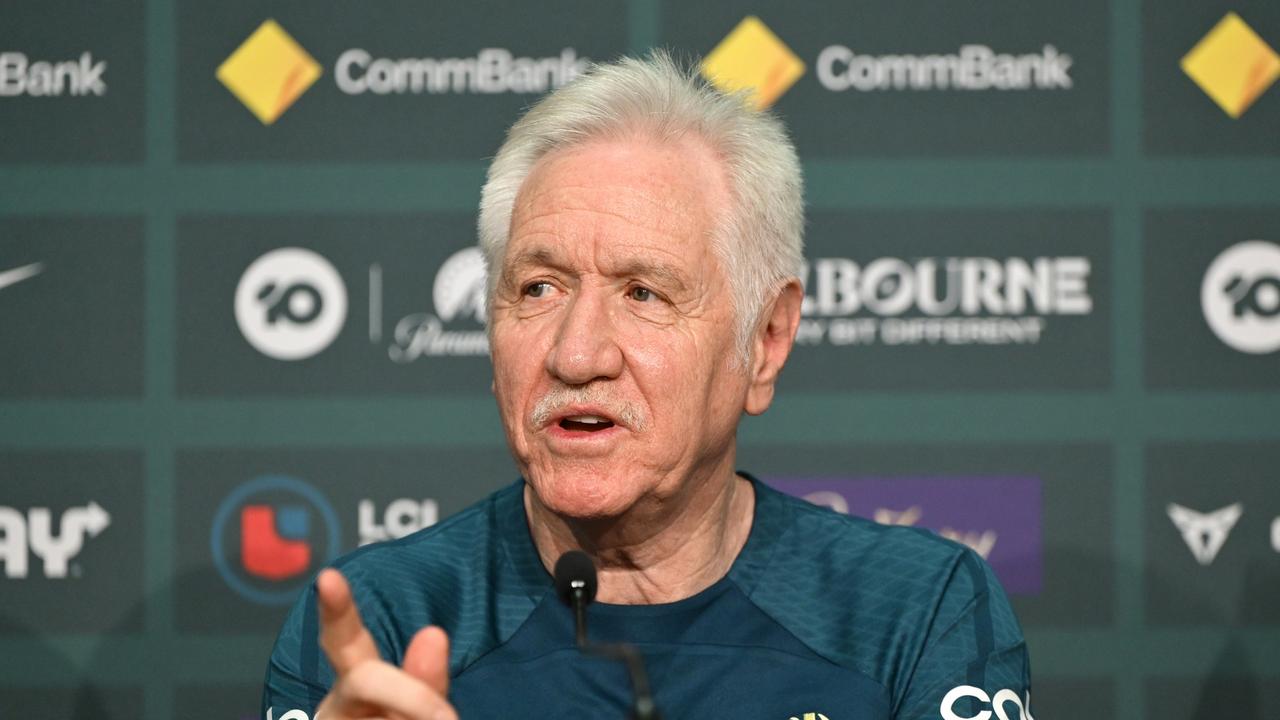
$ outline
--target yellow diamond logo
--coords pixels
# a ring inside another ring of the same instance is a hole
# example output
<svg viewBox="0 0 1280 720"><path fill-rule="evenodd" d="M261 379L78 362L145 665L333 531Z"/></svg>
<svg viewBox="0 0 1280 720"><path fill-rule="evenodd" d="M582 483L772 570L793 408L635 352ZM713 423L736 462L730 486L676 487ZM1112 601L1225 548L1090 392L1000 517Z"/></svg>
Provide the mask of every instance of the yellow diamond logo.
<svg viewBox="0 0 1280 720"><path fill-rule="evenodd" d="M273 124L322 74L321 66L275 20L267 20L225 60L216 72L217 78L265 125Z"/></svg>
<svg viewBox="0 0 1280 720"><path fill-rule="evenodd" d="M1183 71L1232 118L1239 118L1280 76L1280 56L1234 12L1230 12L1183 57L1180 64Z"/></svg>
<svg viewBox="0 0 1280 720"><path fill-rule="evenodd" d="M780 39L756 16L747 16L731 31L704 60L701 73L716 87L725 92L748 91L750 99L758 110L769 107L788 90L805 72L805 65L785 43Z"/></svg>

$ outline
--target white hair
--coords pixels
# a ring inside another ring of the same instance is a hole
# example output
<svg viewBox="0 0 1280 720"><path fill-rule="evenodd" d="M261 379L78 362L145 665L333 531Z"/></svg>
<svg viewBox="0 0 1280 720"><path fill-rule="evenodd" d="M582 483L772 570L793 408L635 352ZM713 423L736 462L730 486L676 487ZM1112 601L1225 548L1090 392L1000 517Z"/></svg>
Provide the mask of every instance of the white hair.
<svg viewBox="0 0 1280 720"><path fill-rule="evenodd" d="M732 289L740 359L749 358L751 336L765 305L787 281L799 276L803 261L803 185L799 161L782 122L768 112L754 110L742 94L723 94L702 79L695 68L682 67L666 53L657 50L644 59L628 58L592 66L588 71L536 103L511 129L489 168L481 199L478 232L488 271L488 298L493 296L509 236L514 203L525 180L539 160L552 151L595 139L647 134L661 141L673 141L689 135L702 139L722 160L730 180L733 206L713 235L713 247Z"/></svg>

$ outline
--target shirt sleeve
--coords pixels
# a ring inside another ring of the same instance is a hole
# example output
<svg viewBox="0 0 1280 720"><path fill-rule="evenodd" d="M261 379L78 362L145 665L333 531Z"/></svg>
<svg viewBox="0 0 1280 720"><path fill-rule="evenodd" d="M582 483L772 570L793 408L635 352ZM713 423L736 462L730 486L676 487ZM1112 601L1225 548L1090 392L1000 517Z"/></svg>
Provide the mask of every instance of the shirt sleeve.
<svg viewBox="0 0 1280 720"><path fill-rule="evenodd" d="M920 656L897 705L893 720L1031 720L1029 659L1022 633L1005 593L986 562L971 551L967 550L957 563L937 604Z"/></svg>
<svg viewBox="0 0 1280 720"><path fill-rule="evenodd" d="M266 671L260 717L266 720L312 720L317 707L332 685L334 674L319 646L319 628L314 583L310 583L291 609L276 640Z"/></svg>

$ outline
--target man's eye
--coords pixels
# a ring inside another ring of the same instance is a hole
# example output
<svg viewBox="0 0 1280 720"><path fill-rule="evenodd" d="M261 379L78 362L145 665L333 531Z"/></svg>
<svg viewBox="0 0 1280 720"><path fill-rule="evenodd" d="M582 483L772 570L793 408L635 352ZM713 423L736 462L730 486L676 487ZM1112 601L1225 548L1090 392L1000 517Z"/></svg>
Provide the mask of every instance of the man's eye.
<svg viewBox="0 0 1280 720"><path fill-rule="evenodd" d="M525 287L524 292L525 296L537 298L543 296L549 292L551 288L550 283L546 282L537 282L529 284Z"/></svg>
<svg viewBox="0 0 1280 720"><path fill-rule="evenodd" d="M645 302L654 299L654 293L647 288L640 286L632 287L628 292L628 297L639 302Z"/></svg>

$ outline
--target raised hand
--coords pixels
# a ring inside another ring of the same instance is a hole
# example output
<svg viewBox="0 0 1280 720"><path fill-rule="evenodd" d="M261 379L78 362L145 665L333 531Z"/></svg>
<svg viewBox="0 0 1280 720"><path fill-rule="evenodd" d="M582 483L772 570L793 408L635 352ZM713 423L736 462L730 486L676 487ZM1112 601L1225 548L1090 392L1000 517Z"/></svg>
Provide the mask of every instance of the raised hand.
<svg viewBox="0 0 1280 720"><path fill-rule="evenodd" d="M448 687L448 637L439 627L424 628L414 636L405 654L403 668L398 668L381 659L376 644L361 620L348 584L340 572L326 568L317 579L317 594L321 627L320 643L335 672L336 677L333 687L317 709L315 720L353 720L367 718L385 718L399 720L457 720L457 713L446 700Z"/></svg>

